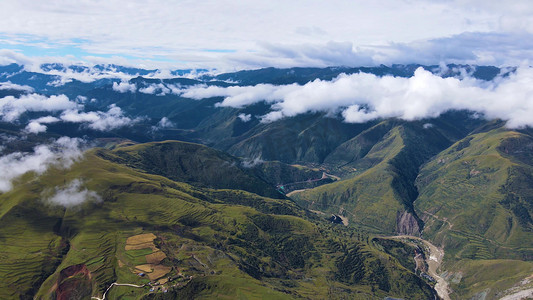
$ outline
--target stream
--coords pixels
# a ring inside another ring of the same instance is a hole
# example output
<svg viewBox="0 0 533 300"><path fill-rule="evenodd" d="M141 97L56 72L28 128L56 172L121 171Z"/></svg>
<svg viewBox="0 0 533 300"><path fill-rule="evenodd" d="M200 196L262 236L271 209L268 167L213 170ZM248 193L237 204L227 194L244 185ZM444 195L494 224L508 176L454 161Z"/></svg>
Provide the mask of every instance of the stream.
<svg viewBox="0 0 533 300"><path fill-rule="evenodd" d="M415 236L400 235L402 236L390 236L385 238L398 239L404 239L421 241L429 250L429 255L426 259L426 263L428 264L428 274L435 279L437 283L434 288L440 298L446 300L450 300L448 285L445 279L438 275L437 271L441 264L444 256L444 250L437 247L428 241Z"/></svg>

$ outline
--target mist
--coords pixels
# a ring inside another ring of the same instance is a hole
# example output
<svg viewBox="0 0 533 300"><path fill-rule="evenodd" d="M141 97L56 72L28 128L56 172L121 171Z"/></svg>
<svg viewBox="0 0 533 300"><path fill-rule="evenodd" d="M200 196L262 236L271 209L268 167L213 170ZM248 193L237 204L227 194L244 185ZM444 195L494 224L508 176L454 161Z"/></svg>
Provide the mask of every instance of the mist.
<svg viewBox="0 0 533 300"><path fill-rule="evenodd" d="M255 103L264 101L271 104L271 112L259 117L264 122L272 122L283 118L311 112L324 112L341 115L346 123L361 123L376 119L393 117L408 120L416 120L436 117L449 110L470 110L490 119L498 118L507 121L508 128L518 128L533 125L533 67L519 67L516 71L506 76L499 76L491 81L479 80L466 75L461 78L443 78L421 68L417 69L411 78L387 76L380 77L369 73L343 74L330 81L315 80L304 85L291 84L278 86L267 84L260 84L253 86L231 87L210 87L200 86L192 87L184 91L182 96L197 99L212 97L226 97L216 105L221 106L241 108Z"/></svg>
<svg viewBox="0 0 533 300"><path fill-rule="evenodd" d="M0 157L0 168L2 171L0 174L0 192L9 192L13 187L13 181L28 172L33 172L38 175L43 174L50 167L69 168L75 162L81 159L84 153L81 148L83 140L77 138L61 137L52 143L45 145L37 145L32 153L16 152Z"/></svg>
<svg viewBox="0 0 533 300"><path fill-rule="evenodd" d="M102 198L95 192L91 191L84 187L82 180L78 179L74 179L65 186L60 188L61 187L56 187L53 195L49 197L45 197L44 201L51 204L63 206L69 208L77 206L87 201L97 202L101 202Z"/></svg>

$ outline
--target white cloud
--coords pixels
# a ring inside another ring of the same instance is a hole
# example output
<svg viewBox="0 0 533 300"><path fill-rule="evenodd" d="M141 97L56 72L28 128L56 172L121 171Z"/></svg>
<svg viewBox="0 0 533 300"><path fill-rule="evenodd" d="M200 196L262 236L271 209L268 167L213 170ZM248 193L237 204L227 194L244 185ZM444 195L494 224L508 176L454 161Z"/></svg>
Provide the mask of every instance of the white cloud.
<svg viewBox="0 0 533 300"><path fill-rule="evenodd" d="M370 47L374 52L373 59L376 63L385 64L401 63L438 64L441 62L450 63L507 66L511 65L515 66L521 64L525 61L530 60L533 54L533 32L466 32L461 34L431 39L414 41L406 43L391 43L387 45L378 47Z"/></svg>
<svg viewBox="0 0 533 300"><path fill-rule="evenodd" d="M170 91L172 94L179 95L183 92L183 87L181 85L177 84L166 84L166 87L171 90Z"/></svg>
<svg viewBox="0 0 533 300"><path fill-rule="evenodd" d="M249 122L251 119L252 118L251 114L246 114L242 113L238 115L238 118L243 122Z"/></svg>
<svg viewBox="0 0 533 300"><path fill-rule="evenodd" d="M24 91L30 93L34 91L35 90L31 87L26 85L22 85L14 84L9 81L5 82L0 82L0 90L15 90Z"/></svg>
<svg viewBox="0 0 533 300"><path fill-rule="evenodd" d="M44 116L46 117L41 117L37 119L33 120L31 120L39 123L43 123L47 124L59 122L61 120L57 118L52 116Z"/></svg>
<svg viewBox="0 0 533 300"><path fill-rule="evenodd" d="M60 117L61 121L76 123L87 123L89 128L96 130L103 131L115 129L121 127L130 126L142 120L139 118L132 119L125 116L120 108L114 104L112 104L107 112L97 111L85 112L81 112L77 110L67 110L62 113Z"/></svg>
<svg viewBox="0 0 533 300"><path fill-rule="evenodd" d="M66 168L70 167L73 163L81 158L83 153L80 149L81 143L80 139L75 138L61 137L53 143L49 145L40 145L35 147L33 153L26 153L16 152L0 157L0 168L3 172L0 172L0 192L6 192L12 189L13 185L13 180L28 172L34 172L37 174L43 174L50 166Z"/></svg>
<svg viewBox="0 0 533 300"><path fill-rule="evenodd" d="M46 85L48 86L59 87L64 85L73 81L72 78L71 78L64 76L60 76L58 79L47 83Z"/></svg>
<svg viewBox="0 0 533 300"><path fill-rule="evenodd" d="M87 2L56 0L38 2L26 0L7 0L2 2L0 14L0 42L13 48L31 45L51 53L70 52L77 57L89 56L93 60L121 62L124 58L112 56L135 57L157 61L168 61L184 67L192 65L235 67L226 57L233 51L246 61L237 68L257 66L259 62L276 64L275 59L264 55L254 57L253 53L264 51L264 45L282 45L293 44L292 53L281 54L278 48L265 51L281 55L283 64L290 64L290 57L294 57L292 64L308 62L332 63L336 65L344 63L361 63L360 57L367 60L364 49L445 38L466 33L492 33L513 34L518 32L533 33L533 10L529 0L515 0L511 2L453 0L449 1L352 1L334 0L326 2L298 0L290 1L251 1L207 0L202 2L153 0L148 6L144 1L128 1L127 5L118 0ZM309 47L305 45L319 45L326 41L332 41L339 44L333 47ZM0 57L0 63L21 59L15 56ZM498 56L503 57L513 53L513 49L502 49Z"/></svg>
<svg viewBox="0 0 533 300"><path fill-rule="evenodd" d="M41 117L37 119L33 120L31 120L28 124L25 129L26 132L37 134L41 132L46 132L47 130L47 126L41 124L46 124L55 123L60 121L61 120L57 118L52 116L44 116L46 117Z"/></svg>
<svg viewBox="0 0 533 300"><path fill-rule="evenodd" d="M152 126L151 128L152 132L155 132L162 129L174 127L176 125L166 117L163 117L157 124L156 126Z"/></svg>
<svg viewBox="0 0 533 300"><path fill-rule="evenodd" d="M161 83L157 84L151 84L148 86L144 88L140 88L139 91L139 92L147 94L156 94L159 96L163 96L171 92L171 90Z"/></svg>
<svg viewBox="0 0 533 300"><path fill-rule="evenodd" d="M168 117L163 117L158 123L158 127L163 128L167 128L175 126L176 125L167 118Z"/></svg>
<svg viewBox="0 0 533 300"><path fill-rule="evenodd" d="M75 100L76 100L77 103L83 103L87 102L88 98L84 96L78 95Z"/></svg>
<svg viewBox="0 0 533 300"><path fill-rule="evenodd" d="M263 100L270 102L281 100L285 95L302 88L297 84L277 86L270 84L259 84L252 87L248 86L234 86L228 87L208 86L196 86L183 90L181 96L194 99L200 99L214 97L226 97L220 106L243 107L254 103Z"/></svg>
<svg viewBox="0 0 533 300"><path fill-rule="evenodd" d="M49 197L45 197L44 201L51 204L60 205L69 208L77 206L87 201L97 202L101 202L102 198L95 192L89 190L83 186L83 182L79 179L75 179L70 182L65 187L61 188L56 187L53 195Z"/></svg>
<svg viewBox="0 0 533 300"><path fill-rule="evenodd" d="M112 90L113 88L113 90L118 92L123 93L129 92L134 93L136 92L137 88L135 84L130 84L130 83L126 81L123 81L119 83L115 82L113 82Z"/></svg>
<svg viewBox="0 0 533 300"><path fill-rule="evenodd" d="M257 51L245 53L240 52L228 55L226 58L236 64L256 68L267 66L282 68L293 67L317 67L340 66L372 66L380 63L374 58L379 52L373 49L357 47L351 42L338 42L330 41L325 43L321 42L310 44L298 44L260 43Z"/></svg>
<svg viewBox="0 0 533 300"><path fill-rule="evenodd" d="M36 94L29 94L27 95L23 95L18 98L12 96L8 96L0 99L0 116L3 121L11 122L18 119L22 114L28 111L33 112L41 111L48 112L60 111L68 109L75 109L78 105L70 100L64 95L55 95L48 97Z"/></svg>
<svg viewBox="0 0 533 300"><path fill-rule="evenodd" d="M25 131L28 131L26 132L37 134L42 132L46 132L47 128L47 126L41 124L35 121L32 121L26 126Z"/></svg>
<svg viewBox="0 0 533 300"><path fill-rule="evenodd" d="M509 127L533 126L533 67L521 67L507 77L498 77L490 82L481 81L467 76L461 79L455 78L443 78L421 68L417 69L412 77L406 78L387 76L380 77L366 73L348 75L342 74L331 81L315 80L302 86L293 84L283 86L263 85L221 88L217 87L193 87L183 93L183 96L197 99L218 96L227 97L218 105L238 108L262 101L271 102L273 111L262 117L262 122L272 122L284 117L290 117L309 112L341 113L346 122L365 122L373 119L395 117L410 120L435 117L448 110L470 110L483 114L488 118L500 118L507 121Z"/></svg>
<svg viewBox="0 0 533 300"><path fill-rule="evenodd" d="M264 159L263 161L260 157L257 157L253 159L247 159L242 161L242 166L245 168L251 168L261 164L264 163Z"/></svg>
<svg viewBox="0 0 533 300"><path fill-rule="evenodd" d="M0 116L3 121L12 122L18 120L21 115L26 112L61 112L59 118L51 116L42 117L31 121L27 124L25 131L32 133L46 132L47 128L44 124L54 123L59 121L77 123L87 123L87 126L92 129L102 131L110 130L125 126L129 126L141 120L141 118L133 118L126 117L120 107L112 104L107 112L98 111L82 112L84 106L68 99L65 95L52 96L48 97L36 94L23 95L18 98L12 96L8 96L0 99Z"/></svg>

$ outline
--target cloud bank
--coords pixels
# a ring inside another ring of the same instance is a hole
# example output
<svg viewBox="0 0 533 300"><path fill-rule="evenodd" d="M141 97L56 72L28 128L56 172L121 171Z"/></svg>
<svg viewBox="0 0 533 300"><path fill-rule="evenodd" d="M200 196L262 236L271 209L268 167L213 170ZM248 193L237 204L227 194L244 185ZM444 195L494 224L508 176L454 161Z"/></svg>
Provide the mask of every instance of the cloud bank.
<svg viewBox="0 0 533 300"><path fill-rule="evenodd" d="M60 113L59 117L49 116L43 117L29 121L25 129L26 132L35 134L47 131L47 126L43 124L49 124L59 122L84 123L91 129L101 131L106 131L126 126L130 126L142 120L142 118L130 118L124 115L122 109L114 104L110 105L108 112L99 111L83 112L84 106L78 102L83 102L83 97L78 97L76 101L72 101L64 95L54 95L49 97L37 94L28 94L18 97L8 96L0 99L0 117L2 121L9 122L17 122L23 113L30 112L39 112Z"/></svg>
<svg viewBox="0 0 533 300"><path fill-rule="evenodd" d="M82 140L77 138L62 137L51 144L47 145L40 145L35 147L33 153L28 153L16 152L0 157L0 168L3 172L0 172L0 192L6 192L11 190L15 179L28 172L34 172L39 175L45 172L51 166L63 168L67 168L82 157L82 152L81 148Z"/></svg>
<svg viewBox="0 0 533 300"><path fill-rule="evenodd" d="M86 123L90 129L101 131L106 131L126 126L130 126L142 120L140 117L134 119L124 116L122 109L114 104L111 104L107 112L97 111L85 112L81 112L78 110L67 110L62 113L59 118L64 122L79 123Z"/></svg>
<svg viewBox="0 0 533 300"><path fill-rule="evenodd" d="M449 110L469 110L481 113L488 118L499 118L507 121L507 125L513 128L533 125L533 67L521 67L507 77L498 77L489 82L475 79L467 76L463 78L443 78L421 68L416 70L414 76L407 78L388 76L379 77L369 73L360 73L349 75L342 74L331 81L316 80L301 86L296 84L279 86L264 84L236 87L213 87L197 86L185 90L181 96L197 99L212 97L226 97L218 105L238 108L264 101L271 104L272 111L262 117L262 122L269 122L310 112L324 112L334 114L340 113L346 122L358 123L376 119L393 117L410 120L436 117Z"/></svg>
<svg viewBox="0 0 533 300"><path fill-rule="evenodd" d="M0 15L0 45L12 49L35 48L48 55L71 54L70 60L87 57L120 63L127 57L137 60L168 61L180 66L202 65L210 68L222 61L227 67L276 66L276 56L281 57L280 63L294 65L302 63L327 64L360 63L371 58L375 60L391 50L413 47L421 54L425 48L436 52L434 56L441 59L450 54L460 54L462 48L467 48L464 54L469 55L495 47L496 59L515 56L515 50L528 50L523 45L527 39L519 38L520 33L533 34L532 7L528 0L517 0L504 2L471 0L427 1L394 1L352 1L334 0L326 2L297 0L291 1L266 1L251 0L244 3L226 0L208 0L200 2L152 0L148 6L144 1L132 0L126 5L121 0L111 0L104 2L50 0L42 3L24 0L4 0ZM499 47L501 39L487 47L469 47L473 44L461 43L459 48L453 43L440 49L426 46L424 41L433 41L461 35L467 33L483 37L485 33L503 36L505 47ZM236 65L235 60L225 59L233 53L235 59L242 58L242 64ZM287 45L294 44L286 48L271 45ZM323 46L324 41L333 41ZM383 52L381 47L390 48ZM258 57L252 54L262 52Z"/></svg>
<svg viewBox="0 0 533 300"><path fill-rule="evenodd" d="M3 121L12 122L18 119L24 112L51 112L60 111L77 108L78 104L69 100L65 95L51 96L49 97L37 94L29 94L27 95L23 95L18 98L12 96L8 96L0 99L0 116Z"/></svg>
<svg viewBox="0 0 533 300"><path fill-rule="evenodd" d="M119 82L121 83L114 82L112 88L113 90L118 92L123 93L129 92L134 93L136 92L137 88L135 84L130 84L130 83L126 81Z"/></svg>
<svg viewBox="0 0 533 300"><path fill-rule="evenodd" d="M0 90L15 90L22 91L30 93L34 91L35 90L31 87L26 85L20 85L12 83L9 81L5 82L0 82Z"/></svg>
<svg viewBox="0 0 533 300"><path fill-rule="evenodd" d="M89 190L83 186L83 182L79 179L75 179L69 183L65 187L61 188L56 187L53 195L49 197L44 199L44 201L52 204L57 205L63 206L67 208L71 208L79 205L87 201L97 202L101 202L102 198L95 192Z"/></svg>
<svg viewBox="0 0 533 300"><path fill-rule="evenodd" d="M112 88L115 91L122 93L128 93L126 92L134 93L138 92L146 94L150 94L160 96L164 96L170 94L180 95L183 91L180 85L172 84L167 84L159 83L157 84L153 83L147 86L139 88L137 86L135 83L130 83L127 81L123 81L119 83L114 82ZM168 78L178 78L181 76L174 76ZM150 78L149 76L145 78Z"/></svg>

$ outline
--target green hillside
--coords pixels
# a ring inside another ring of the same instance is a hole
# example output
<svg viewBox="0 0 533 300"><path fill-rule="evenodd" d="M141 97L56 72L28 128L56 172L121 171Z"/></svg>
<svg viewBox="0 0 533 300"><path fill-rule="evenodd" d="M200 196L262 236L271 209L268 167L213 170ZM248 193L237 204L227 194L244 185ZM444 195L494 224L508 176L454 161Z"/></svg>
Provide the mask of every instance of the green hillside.
<svg viewBox="0 0 533 300"><path fill-rule="evenodd" d="M325 160L328 166L344 176L344 180L299 193L293 196L300 204L308 208L340 214L345 216L355 223L372 228L379 232L388 233L405 233L418 235L423 224L413 209L413 202L418 195L414 182L418 174L418 167L426 160L450 143L447 137L442 134L438 128L423 129L422 124L411 124L392 120L388 120L376 125L343 144Z"/></svg>
<svg viewBox="0 0 533 300"><path fill-rule="evenodd" d="M533 266L530 262L533 252L533 159L532 155L533 141L528 131L518 132L505 129L500 122L487 123L469 134L441 125L432 127L425 131L419 129L416 123L405 123L388 120L368 129L340 146L324 160L328 167L343 176L343 180L290 195L300 204L312 210L337 214L345 217L357 227L383 234L404 234L419 235L445 249L444 264L441 269L450 285L452 298L459 299L483 296L493 300L509 293L530 287L521 283L533 273ZM454 143L450 143L462 134L467 136ZM516 273L511 274L508 266L512 266Z"/></svg>
<svg viewBox="0 0 533 300"><path fill-rule="evenodd" d="M377 249L365 233L329 223L308 213L289 200L267 198L241 190L209 188L200 173L188 178L192 185L155 174L155 169L148 168L148 158L158 158L157 152L150 156L143 152L174 143L129 146L115 150L93 149L69 170L51 169L41 176L26 174L12 191L0 195L0 246L4 249L0 266L0 298L5 299L49 299L55 296L91 295L100 297L113 282L141 285L167 278L172 280L157 287L158 291L150 291L150 286L141 287L115 286L108 292L109 299L139 299L212 298L216 297L276 299L291 298L383 298L387 296L414 299L426 299L433 296L432 288L393 257ZM82 180L83 187L100 194L102 201L89 201L78 207L65 208L51 204L47 199L55 187L66 187L73 179ZM130 241L140 234L153 234L155 239L150 243L131 246ZM189 153L186 157L210 160L210 150L204 149L208 154ZM124 155L138 159L130 166L120 162ZM147 263L152 271L143 277L136 275ZM233 170L231 164L222 163L219 168ZM168 173L168 177L181 178L181 173Z"/></svg>
<svg viewBox="0 0 533 300"><path fill-rule="evenodd" d="M266 182L256 177L251 170L246 168L241 161L225 153L197 144L173 141L150 143L118 148L111 153L107 152L100 152L101 156L109 160L121 163L150 173L164 176L177 181L190 183L199 186L215 188L231 188L245 190L266 196L279 198L283 196L276 189Z"/></svg>
<svg viewBox="0 0 533 300"><path fill-rule="evenodd" d="M451 286L458 291L458 297L482 292L484 287L510 288L517 282L529 276L533 270L530 260L533 256L533 239L531 213L533 163L528 150L533 145L532 138L528 135L502 129L496 129L472 135L456 143L434 158L423 167L417 180L420 194L415 203L416 212L425 220L424 236L443 246L446 250L447 271L464 274L465 280ZM514 265L517 272L507 276L501 275L508 271L509 265ZM467 282L477 282L476 288L468 286ZM497 297L489 293L488 300ZM486 273L480 277L479 272Z"/></svg>
<svg viewBox="0 0 533 300"><path fill-rule="evenodd" d="M347 124L336 118L329 117L322 114L305 114L300 116L284 119L271 123L259 124L241 135L232 139L216 139L220 142L213 146L222 149L235 156L254 158L258 157L265 160L276 160L288 163L300 162L307 163L322 163L328 154L341 144L356 134L369 127L373 123L363 124Z"/></svg>

